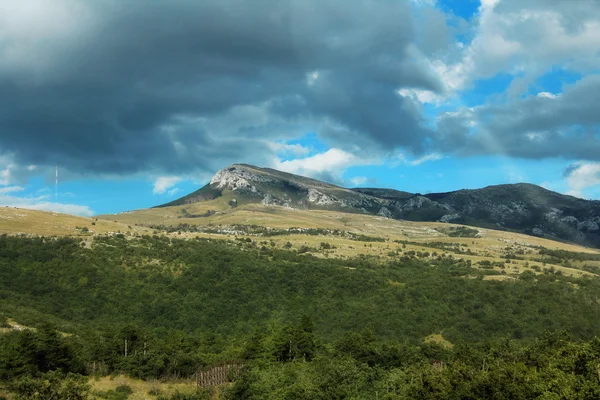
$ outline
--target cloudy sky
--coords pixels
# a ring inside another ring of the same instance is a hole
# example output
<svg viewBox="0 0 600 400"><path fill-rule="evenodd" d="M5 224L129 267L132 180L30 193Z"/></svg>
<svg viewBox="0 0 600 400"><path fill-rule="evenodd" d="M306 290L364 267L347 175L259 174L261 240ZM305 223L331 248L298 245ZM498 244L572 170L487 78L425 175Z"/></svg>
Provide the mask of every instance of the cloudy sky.
<svg viewBox="0 0 600 400"><path fill-rule="evenodd" d="M492 184L528 182L584 198L600 199L600 2L596 0L176 0L165 1L119 0L0 0L0 204L89 215L147 207L171 200L203 186L218 169L241 162L303 174L347 186L379 186L423 193L481 187ZM59 188L55 194L55 169L59 165Z"/></svg>

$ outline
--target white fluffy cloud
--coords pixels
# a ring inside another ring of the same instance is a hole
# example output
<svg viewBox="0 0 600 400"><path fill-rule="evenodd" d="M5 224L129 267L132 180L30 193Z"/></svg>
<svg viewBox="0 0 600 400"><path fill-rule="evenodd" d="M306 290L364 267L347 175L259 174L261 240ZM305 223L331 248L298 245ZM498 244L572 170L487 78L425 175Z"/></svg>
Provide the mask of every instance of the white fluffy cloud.
<svg viewBox="0 0 600 400"><path fill-rule="evenodd" d="M397 91L401 96L410 98L414 100L415 99L422 103L432 103L439 104L443 99L443 97L431 91L426 90L412 89L408 88L404 88Z"/></svg>
<svg viewBox="0 0 600 400"><path fill-rule="evenodd" d="M305 156L310 153L311 149L307 147L300 144L289 144L281 142L267 142L268 147L274 152L278 154L289 154L295 157Z"/></svg>
<svg viewBox="0 0 600 400"><path fill-rule="evenodd" d="M275 161L275 168L284 171L296 174L314 176L324 172L330 172L341 171L353 165L359 164L361 160L354 155L345 151L336 148L332 148L325 152L314 155L309 157L298 159L282 161L278 160Z"/></svg>
<svg viewBox="0 0 600 400"><path fill-rule="evenodd" d="M3 170L0 170L0 185L8 185L9 181L10 174L10 170L7 166L7 168Z"/></svg>
<svg viewBox="0 0 600 400"><path fill-rule="evenodd" d="M592 163L578 162L567 169L565 176L569 189L568 194L578 197L583 197L583 190L600 184L600 163Z"/></svg>
<svg viewBox="0 0 600 400"><path fill-rule="evenodd" d="M90 216L95 213L87 206L64 203L58 203L50 201L50 197L47 195L27 197L29 196L18 196L7 194L24 190L24 188L16 186L10 186L8 187L0 188L0 206L5 206L28 209L56 212L75 215L86 216Z"/></svg>
<svg viewBox="0 0 600 400"><path fill-rule="evenodd" d="M88 206L66 203L58 203L52 200L52 196L47 192L38 191L36 195L30 195L26 194L26 186L14 185L15 182L25 182L30 174L37 169L31 165L27 167L16 165L10 157L6 156L0 156L0 207L12 207L56 212L70 214L85 216L90 216L95 213Z"/></svg>
<svg viewBox="0 0 600 400"><path fill-rule="evenodd" d="M436 161L441 159L445 157L441 154L437 153L432 153L423 156L414 160L410 161L409 164L414 166L419 165L425 162L432 161Z"/></svg>
<svg viewBox="0 0 600 400"><path fill-rule="evenodd" d="M433 69L441 76L449 92L455 92L469 87L475 80L489 78L499 73L517 74L518 78L514 80L510 92L522 92L540 76L552 67L562 67L585 74L597 70L600 63L600 54L597 50L600 45L600 9L597 2L589 0L567 1L562 2L533 0L483 0L479 8L472 31L473 39L467 45L450 48L445 57L430 60Z"/></svg>
<svg viewBox="0 0 600 400"><path fill-rule="evenodd" d="M392 163L393 165L404 164L413 166L417 166L423 163L431 161L436 161L444 158L444 155L440 153L429 153L417 158L410 159L406 154L401 153L396 156L397 160Z"/></svg>
<svg viewBox="0 0 600 400"><path fill-rule="evenodd" d="M367 177L362 176L358 176L350 179L350 181L353 185L358 186L366 184L369 180Z"/></svg>
<svg viewBox="0 0 600 400"><path fill-rule="evenodd" d="M332 148L325 152L313 155L308 157L283 161L279 159L274 160L272 164L273 168L290 173L302 175L341 185L347 184L342 177L347 168L360 165L375 165L380 163L379 160L363 157L359 157L353 154L337 148Z"/></svg>
<svg viewBox="0 0 600 400"><path fill-rule="evenodd" d="M183 179L177 176L164 176L157 178L154 184L153 190L153 194L158 195L164 194L166 192ZM176 192L171 189L170 194L174 194Z"/></svg>
<svg viewBox="0 0 600 400"><path fill-rule="evenodd" d="M17 192L23 191L24 189L23 187L19 186L8 186L4 187L0 187L0 195Z"/></svg>

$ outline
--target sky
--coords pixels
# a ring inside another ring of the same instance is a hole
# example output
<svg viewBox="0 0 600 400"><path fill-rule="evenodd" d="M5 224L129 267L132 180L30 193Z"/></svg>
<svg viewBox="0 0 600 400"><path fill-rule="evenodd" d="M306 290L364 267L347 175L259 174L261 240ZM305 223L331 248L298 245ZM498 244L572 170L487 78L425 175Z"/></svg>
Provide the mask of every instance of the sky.
<svg viewBox="0 0 600 400"><path fill-rule="evenodd" d="M87 216L144 208L168 202L204 186L217 170L238 162L293 172L348 187L385 187L418 193L472 189L497 184L526 182L585 199L600 199L600 1L594 0L176 0L166 1L0 0L0 205L48 210Z"/></svg>

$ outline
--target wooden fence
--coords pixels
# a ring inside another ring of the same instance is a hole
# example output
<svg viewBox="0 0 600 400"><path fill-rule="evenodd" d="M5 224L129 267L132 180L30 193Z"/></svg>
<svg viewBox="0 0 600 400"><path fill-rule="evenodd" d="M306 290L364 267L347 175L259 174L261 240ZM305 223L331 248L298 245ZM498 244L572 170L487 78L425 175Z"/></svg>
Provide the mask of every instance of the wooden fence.
<svg viewBox="0 0 600 400"><path fill-rule="evenodd" d="M201 370L196 373L196 385L199 387L206 387L220 385L237 379L240 375L244 367L244 364L224 364L226 365L216 366L206 370Z"/></svg>

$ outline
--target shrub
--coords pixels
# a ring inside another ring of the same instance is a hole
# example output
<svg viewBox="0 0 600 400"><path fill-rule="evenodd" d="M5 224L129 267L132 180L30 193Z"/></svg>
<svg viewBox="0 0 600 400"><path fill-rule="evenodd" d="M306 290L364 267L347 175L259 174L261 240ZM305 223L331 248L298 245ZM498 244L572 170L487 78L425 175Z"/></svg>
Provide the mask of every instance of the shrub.
<svg viewBox="0 0 600 400"><path fill-rule="evenodd" d="M298 251L300 253L306 253L312 250L311 249L311 248L305 245L302 245Z"/></svg>
<svg viewBox="0 0 600 400"><path fill-rule="evenodd" d="M115 390L118 393L124 393L128 394L128 395L133 393L133 389L128 385L120 385L116 387Z"/></svg>
<svg viewBox="0 0 600 400"><path fill-rule="evenodd" d="M161 395L162 391L157 387L152 387L148 392L149 395L157 396Z"/></svg>
<svg viewBox="0 0 600 400"><path fill-rule="evenodd" d="M16 399L63 399L82 400L87 399L90 391L90 387L87 382L87 378L81 375L69 373L66 376L59 371L54 371L43 374L38 378L33 378L28 376L24 376L13 382L10 389L17 395Z"/></svg>

